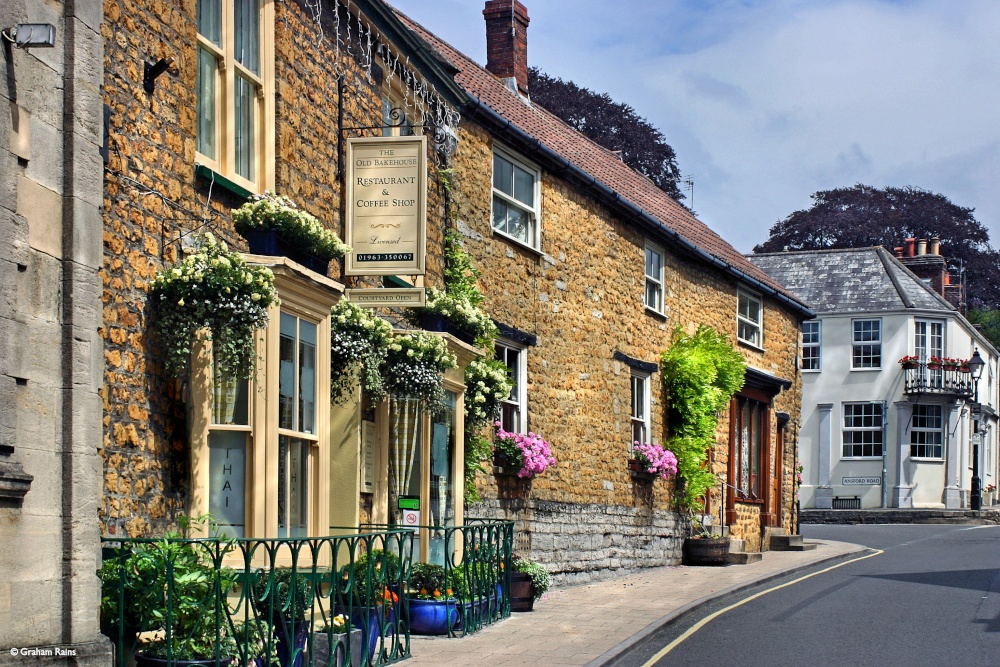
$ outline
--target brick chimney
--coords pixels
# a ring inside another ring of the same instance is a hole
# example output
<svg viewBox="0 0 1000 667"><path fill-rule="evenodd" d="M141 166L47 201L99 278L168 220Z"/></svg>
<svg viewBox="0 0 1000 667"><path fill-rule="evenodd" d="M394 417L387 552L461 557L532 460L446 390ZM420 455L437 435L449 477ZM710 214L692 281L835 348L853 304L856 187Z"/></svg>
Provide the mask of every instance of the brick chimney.
<svg viewBox="0 0 1000 667"><path fill-rule="evenodd" d="M530 20L525 7L516 0L487 0L483 13L486 22L487 42L487 60L486 69L498 77L507 81L511 87L527 97L528 93L527 28Z"/></svg>

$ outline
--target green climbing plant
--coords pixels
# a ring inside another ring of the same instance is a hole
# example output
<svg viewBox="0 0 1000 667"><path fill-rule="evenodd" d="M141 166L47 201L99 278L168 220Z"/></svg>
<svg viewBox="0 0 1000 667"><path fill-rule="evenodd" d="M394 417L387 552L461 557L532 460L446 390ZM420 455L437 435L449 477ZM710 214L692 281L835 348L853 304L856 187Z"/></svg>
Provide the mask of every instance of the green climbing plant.
<svg viewBox="0 0 1000 667"><path fill-rule="evenodd" d="M677 457L679 482L676 493L676 504L691 513L702 508L702 497L717 481L715 476L706 466L708 452L714 446L719 415L727 406L731 398L743 385L746 368L745 360L725 336L708 326L702 325L692 334L686 334L679 328L675 330L672 345L661 357L671 436L668 441L668 447Z"/></svg>

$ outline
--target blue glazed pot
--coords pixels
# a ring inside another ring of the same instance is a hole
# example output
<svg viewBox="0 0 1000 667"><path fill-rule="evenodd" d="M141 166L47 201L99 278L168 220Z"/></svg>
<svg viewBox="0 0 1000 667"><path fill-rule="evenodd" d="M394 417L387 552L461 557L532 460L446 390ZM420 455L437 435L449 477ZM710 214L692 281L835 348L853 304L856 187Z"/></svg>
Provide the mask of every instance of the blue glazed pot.
<svg viewBox="0 0 1000 667"><path fill-rule="evenodd" d="M409 603L410 615L410 630L412 634L433 635L443 635L455 628L459 621L458 606L454 600L428 600L410 599Z"/></svg>

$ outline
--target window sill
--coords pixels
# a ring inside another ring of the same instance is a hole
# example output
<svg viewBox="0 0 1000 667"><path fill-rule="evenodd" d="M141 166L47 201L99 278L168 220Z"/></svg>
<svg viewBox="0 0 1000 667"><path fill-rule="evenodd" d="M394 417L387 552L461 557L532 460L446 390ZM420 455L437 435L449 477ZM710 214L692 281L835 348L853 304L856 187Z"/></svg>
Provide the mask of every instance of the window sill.
<svg viewBox="0 0 1000 667"><path fill-rule="evenodd" d="M647 305L645 309L646 314L660 320L664 321L664 322L668 320L668 316L666 312L659 311L650 307Z"/></svg>
<svg viewBox="0 0 1000 667"><path fill-rule="evenodd" d="M877 372L883 370L882 367L873 367L869 368L865 367L863 368L851 368L850 371L853 372Z"/></svg>
<svg viewBox="0 0 1000 667"><path fill-rule="evenodd" d="M544 254L541 250L530 245L495 228L491 228L493 235L499 237L503 240L511 243L526 251L527 251L541 258Z"/></svg>
<svg viewBox="0 0 1000 667"><path fill-rule="evenodd" d="M739 344L759 352L764 353L765 349L763 347L751 342L741 339L737 339Z"/></svg>
<svg viewBox="0 0 1000 667"><path fill-rule="evenodd" d="M754 499L743 497L737 495L734 501L743 504L760 505L764 505L764 499L760 498Z"/></svg>
<svg viewBox="0 0 1000 667"><path fill-rule="evenodd" d="M882 461L882 455L878 455L876 456L853 457L845 456L841 456L840 461Z"/></svg>
<svg viewBox="0 0 1000 667"><path fill-rule="evenodd" d="M819 373L823 370L821 369L799 369L804 373Z"/></svg>
<svg viewBox="0 0 1000 667"><path fill-rule="evenodd" d="M202 179L212 184L213 187L218 187L234 195L243 199L248 199L255 194L255 193L206 166L201 164L195 164L195 175L196 179Z"/></svg>
<svg viewBox="0 0 1000 667"><path fill-rule="evenodd" d="M934 463L943 464L944 462L943 457L921 457L909 456L910 460L922 463Z"/></svg>

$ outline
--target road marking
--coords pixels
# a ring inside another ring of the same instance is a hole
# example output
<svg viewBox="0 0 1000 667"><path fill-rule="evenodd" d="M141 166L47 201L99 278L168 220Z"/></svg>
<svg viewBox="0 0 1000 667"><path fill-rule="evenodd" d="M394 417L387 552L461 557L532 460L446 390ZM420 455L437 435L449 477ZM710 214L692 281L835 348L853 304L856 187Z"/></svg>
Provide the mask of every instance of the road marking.
<svg viewBox="0 0 1000 667"><path fill-rule="evenodd" d="M684 641L717 617L727 612L766 594L800 582L810 578L833 570L843 566L883 554L883 550L877 550L870 554L834 565L760 592L715 612L701 620L678 637L648 660L642 667L653 667L656 663Z"/></svg>

